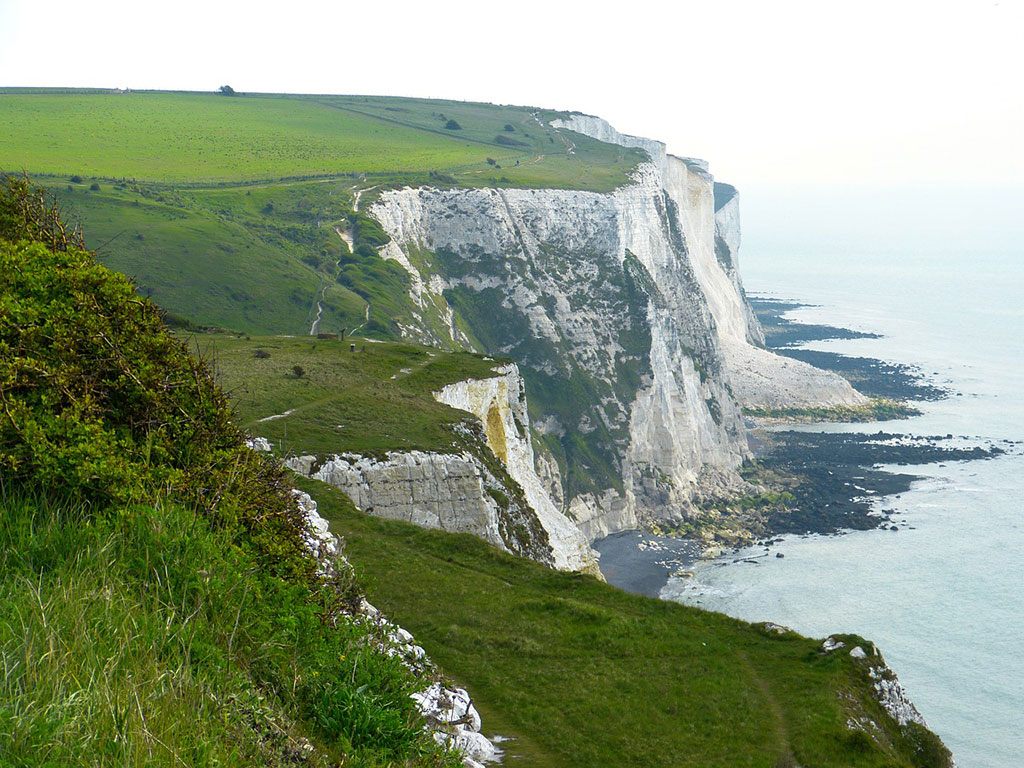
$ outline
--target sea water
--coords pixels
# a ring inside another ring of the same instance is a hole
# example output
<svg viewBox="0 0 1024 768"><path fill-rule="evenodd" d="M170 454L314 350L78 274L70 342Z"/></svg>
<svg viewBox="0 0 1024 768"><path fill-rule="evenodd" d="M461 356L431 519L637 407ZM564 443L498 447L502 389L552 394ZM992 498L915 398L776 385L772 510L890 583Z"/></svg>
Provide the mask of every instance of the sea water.
<svg viewBox="0 0 1024 768"><path fill-rule="evenodd" d="M879 508L894 509L899 532L884 529L836 536L787 537L770 555L748 563L729 556L697 565L693 579L672 579L661 595L753 621L777 621L811 637L853 631L875 641L928 722L950 748L961 768L1009 768L1024 765L1024 453L1017 444L1005 455L989 460L901 468L922 478L908 493L880 500ZM949 387L955 394L946 400L923 404L924 415L909 420L867 425L820 425L806 428L874 432L882 429L920 435L953 435L988 440L1024 441L1024 191L1018 190L757 190L745 196L741 269L747 290L818 305L793 312L794 319L882 333L885 338L819 342L808 347L918 366L929 380Z"/></svg>

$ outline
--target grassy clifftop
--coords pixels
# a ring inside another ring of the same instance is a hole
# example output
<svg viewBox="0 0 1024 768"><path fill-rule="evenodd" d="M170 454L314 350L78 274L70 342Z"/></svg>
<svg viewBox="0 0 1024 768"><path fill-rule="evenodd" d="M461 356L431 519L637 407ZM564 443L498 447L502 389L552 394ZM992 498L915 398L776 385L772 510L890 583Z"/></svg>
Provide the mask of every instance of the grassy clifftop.
<svg viewBox="0 0 1024 768"><path fill-rule="evenodd" d="M413 326L412 315L420 311L408 298L408 279L397 264L382 264L373 248L381 242L356 243L355 254L338 233L352 229L349 217L361 196L364 205L384 188L404 186L549 187L609 191L625 183L644 154L555 128L538 119L533 108L450 101L361 96L235 95L165 92L67 91L0 89L0 172L27 173L55 193L70 216L79 219L102 263L132 276L144 293L171 313L196 323L252 333L306 333L319 312L323 331L363 326L362 334L395 339L398 322Z"/></svg>
<svg viewBox="0 0 1024 768"><path fill-rule="evenodd" d="M5 118L5 131L0 140L0 170L177 184L232 183L360 174L385 180L390 176L428 180L431 172L465 185L511 185L609 190L625 182L642 153L549 128L536 119L531 108L452 101L349 96L239 95L163 92L30 92L0 91L0 108Z"/></svg>

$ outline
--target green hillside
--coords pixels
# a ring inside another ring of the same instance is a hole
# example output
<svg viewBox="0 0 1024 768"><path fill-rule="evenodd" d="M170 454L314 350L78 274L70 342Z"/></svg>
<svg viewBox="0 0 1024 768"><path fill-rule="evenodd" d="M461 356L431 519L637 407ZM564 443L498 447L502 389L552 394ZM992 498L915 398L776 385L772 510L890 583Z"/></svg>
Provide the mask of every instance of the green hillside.
<svg viewBox="0 0 1024 768"><path fill-rule="evenodd" d="M350 342L337 339L214 336L204 335L190 341L212 362L224 389L231 394L240 425L252 434L270 438L279 454L329 454L349 451L369 455L394 450L445 450L461 439L452 426L465 422L467 415L434 400L430 391L467 378L489 378L497 361L466 352L446 352L407 344L367 343L357 339L356 352L350 351Z"/></svg>
<svg viewBox="0 0 1024 768"><path fill-rule="evenodd" d="M396 338L399 324L414 325L407 276L397 264L381 262L375 250L384 240L365 236L354 254L339 234L353 229L350 216L364 190L363 204L385 188L407 185L563 187L607 191L625 183L642 154L542 125L531 108L432 100L352 96L225 95L167 92L63 91L0 89L0 172L27 173L58 196L68 218L79 221L102 262L135 278L143 293L177 317L199 324L252 333L305 334L319 313L321 331L353 330L380 338Z"/></svg>
<svg viewBox="0 0 1024 768"><path fill-rule="evenodd" d="M446 101L368 97L237 95L161 92L29 92L0 90L0 170L29 173L189 185L365 174L369 177L445 174L461 184L510 184L608 190L625 182L641 154L559 131L540 125L529 108Z"/></svg>
<svg viewBox="0 0 1024 768"><path fill-rule="evenodd" d="M820 642L685 606L625 593L587 576L552 571L530 561L504 554L472 536L425 530L403 523L375 518L356 511L344 495L321 484L302 480L299 485L316 497L335 531L346 538L346 553L368 585L368 599L413 632L432 657L473 694L487 731L513 737L506 762L547 768L683 766L690 768L866 767L945 766L946 751L933 735L916 725L900 729L872 697L867 665L844 653L824 654ZM847 646L874 646L857 636L844 636ZM871 734L847 727L850 720L864 724Z"/></svg>

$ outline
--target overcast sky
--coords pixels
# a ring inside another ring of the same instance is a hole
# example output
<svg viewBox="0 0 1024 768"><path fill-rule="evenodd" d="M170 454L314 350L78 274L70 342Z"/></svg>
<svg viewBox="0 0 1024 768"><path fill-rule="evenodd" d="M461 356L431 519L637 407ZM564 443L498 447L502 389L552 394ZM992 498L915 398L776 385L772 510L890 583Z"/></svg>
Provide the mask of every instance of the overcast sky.
<svg viewBox="0 0 1024 768"><path fill-rule="evenodd" d="M225 82L237 90L426 96L574 109L603 116L623 131L663 139L673 153L706 158L717 178L743 184L1024 184L1024 86L1024 0L908 0L829 2L710 0L671 3L636 0L614 4L525 0L502 2L345 0L235 3L187 0L166 3L68 0L0 0L0 86L75 86L213 90Z"/></svg>

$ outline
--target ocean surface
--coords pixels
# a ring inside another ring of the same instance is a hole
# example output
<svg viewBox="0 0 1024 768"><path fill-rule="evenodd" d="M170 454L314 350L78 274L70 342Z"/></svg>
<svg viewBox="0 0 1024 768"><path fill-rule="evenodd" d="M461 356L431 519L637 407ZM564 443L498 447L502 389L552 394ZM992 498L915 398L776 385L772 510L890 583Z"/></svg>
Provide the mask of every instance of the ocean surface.
<svg viewBox="0 0 1024 768"><path fill-rule="evenodd" d="M875 641L933 730L943 738L961 768L1011 768L1024 765L1024 453L1018 444L1006 455L990 460L909 467L907 471L925 477L901 496L881 499L878 506L895 509L900 531L853 532L834 537L788 537L772 549L785 555L739 564L735 555L696 565L694 579L672 579L660 595L754 621L772 620L814 637L853 631ZM747 291L818 305L793 312L794 319L882 333L884 338L812 343L807 347L916 365L931 380L957 393L943 401L922 404L924 415L909 420L865 425L816 425L808 429L966 436L986 440L1024 440L1024 190L756 189L743 195L744 236L740 267Z"/></svg>

